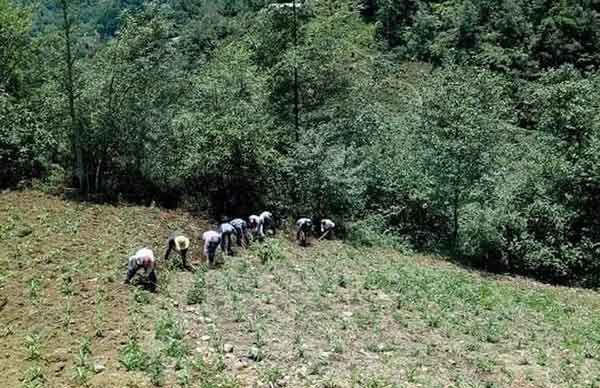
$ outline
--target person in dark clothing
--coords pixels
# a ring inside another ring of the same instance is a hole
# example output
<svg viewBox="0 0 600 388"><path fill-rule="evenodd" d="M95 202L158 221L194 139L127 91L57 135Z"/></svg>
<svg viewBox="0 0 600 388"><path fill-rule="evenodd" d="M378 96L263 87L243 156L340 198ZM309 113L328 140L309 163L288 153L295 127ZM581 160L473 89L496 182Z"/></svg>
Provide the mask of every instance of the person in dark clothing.
<svg viewBox="0 0 600 388"><path fill-rule="evenodd" d="M275 234L276 232L275 225L272 213L267 211L264 211L259 215L257 231L258 236L262 241L266 236L266 231L271 230Z"/></svg>
<svg viewBox="0 0 600 388"><path fill-rule="evenodd" d="M312 220L304 217L299 219L296 223L296 231L297 229L296 236L297 240L301 246L307 246L307 241L312 229Z"/></svg>
<svg viewBox="0 0 600 388"><path fill-rule="evenodd" d="M246 247L249 246L248 231L248 227L247 222L240 218L233 219L229 223L234 227L235 231L237 244L241 247L245 245Z"/></svg>
<svg viewBox="0 0 600 388"><path fill-rule="evenodd" d="M213 230L209 231L203 232L202 239L204 242L204 247L203 252L208 261L210 266L213 266L215 262L215 258L217 249L221 242L221 235Z"/></svg>
<svg viewBox="0 0 600 388"><path fill-rule="evenodd" d="M330 219L322 219L321 222L321 232L322 236L321 239L325 238L329 239L333 239L334 237L335 223Z"/></svg>
<svg viewBox="0 0 600 388"><path fill-rule="evenodd" d="M232 237L236 232L234 227L229 223L223 223L218 227L218 232L221 236L221 247L224 255L233 255L232 244Z"/></svg>

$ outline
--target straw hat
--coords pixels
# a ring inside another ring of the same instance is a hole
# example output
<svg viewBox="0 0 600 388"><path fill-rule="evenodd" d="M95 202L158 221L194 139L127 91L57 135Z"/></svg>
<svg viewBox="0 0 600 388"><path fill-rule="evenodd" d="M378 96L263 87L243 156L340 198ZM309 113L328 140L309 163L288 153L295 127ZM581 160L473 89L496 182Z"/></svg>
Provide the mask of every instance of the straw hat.
<svg viewBox="0 0 600 388"><path fill-rule="evenodd" d="M188 238L184 236L177 236L174 241L175 244L175 248L179 251L181 251L189 248L190 242Z"/></svg>

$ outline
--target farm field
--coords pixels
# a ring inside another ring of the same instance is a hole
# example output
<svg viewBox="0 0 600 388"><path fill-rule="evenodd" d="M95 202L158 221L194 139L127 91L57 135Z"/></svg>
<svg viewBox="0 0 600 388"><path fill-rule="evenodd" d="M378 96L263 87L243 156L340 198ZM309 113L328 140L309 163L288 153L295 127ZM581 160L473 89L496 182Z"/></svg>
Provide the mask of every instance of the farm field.
<svg viewBox="0 0 600 388"><path fill-rule="evenodd" d="M201 245L197 238L210 224L185 212L146 207L101 205L75 202L34 191L0 193L0 387L307 387L600 387L600 297L595 291L546 285L529 280L470 271L440 258L373 248L356 248L339 241L316 241L308 248L298 248L286 233L245 250L239 249L217 269L206 270L200 263ZM128 256L143 245L151 246L159 259L159 292L152 294L139 285L123 286ZM161 260L168 232L178 229L194 236L191 252L196 272L183 271Z"/></svg>

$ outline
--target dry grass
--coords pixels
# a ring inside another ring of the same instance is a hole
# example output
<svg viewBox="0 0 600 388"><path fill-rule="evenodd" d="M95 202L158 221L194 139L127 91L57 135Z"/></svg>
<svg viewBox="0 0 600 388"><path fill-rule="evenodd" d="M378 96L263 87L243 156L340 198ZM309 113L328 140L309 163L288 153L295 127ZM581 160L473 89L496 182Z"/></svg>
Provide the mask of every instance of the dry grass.
<svg viewBox="0 0 600 388"><path fill-rule="evenodd" d="M525 280L490 276L460 269L436 257L406 256L387 250L358 250L334 241L323 241L303 250L287 239L270 240L227 259L221 268L194 274L177 270L162 263L159 272L161 291L153 295L136 286L122 287L127 257L140 245L150 245L161 256L165 238L172 229L182 229L196 237L208 225L183 213L128 206L117 207L73 203L31 191L0 195L0 335L1 387L45 386L144 387L148 386L239 387L253 386L324 387L485 387L600 387L600 304L594 291L552 287ZM207 285L202 303L187 306L188 293L195 283ZM195 240L193 255L198 257L201 245ZM99 363L106 369L95 373Z"/></svg>

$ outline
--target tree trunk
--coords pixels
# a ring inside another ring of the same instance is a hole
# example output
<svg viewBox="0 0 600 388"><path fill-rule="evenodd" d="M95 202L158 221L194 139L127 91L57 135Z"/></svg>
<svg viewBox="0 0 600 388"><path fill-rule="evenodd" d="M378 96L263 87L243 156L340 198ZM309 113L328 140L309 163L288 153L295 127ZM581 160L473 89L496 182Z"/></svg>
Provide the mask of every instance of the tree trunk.
<svg viewBox="0 0 600 388"><path fill-rule="evenodd" d="M458 208L459 204L459 198L458 187L455 187L455 191L453 201L453 227L452 246L455 251L458 249L459 227L459 212Z"/></svg>
<svg viewBox="0 0 600 388"><path fill-rule="evenodd" d="M65 82L65 87L68 100L69 114L71 119L72 139L72 146L75 159L75 174L79 182L79 188L80 192L87 194L89 181L85 167L81 139L81 124L78 119L75 107L74 74L73 68L74 62L71 44L72 21L69 14L69 0L61 0L60 4L62 8L63 24L63 30L65 42L65 63L66 67Z"/></svg>
<svg viewBox="0 0 600 388"><path fill-rule="evenodd" d="M297 39L297 19L296 4L296 0L293 0L293 28L294 50L294 107L295 141L298 142L299 140L299 91L298 78Z"/></svg>
<svg viewBox="0 0 600 388"><path fill-rule="evenodd" d="M98 193L100 192L100 176L102 163L102 159L99 159L96 167L95 180L94 184L95 192Z"/></svg>

